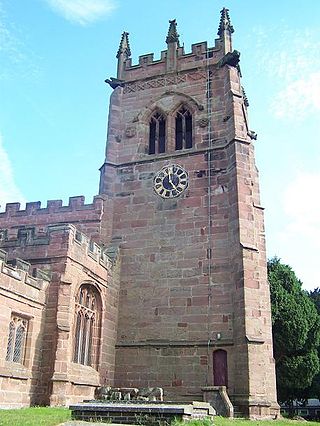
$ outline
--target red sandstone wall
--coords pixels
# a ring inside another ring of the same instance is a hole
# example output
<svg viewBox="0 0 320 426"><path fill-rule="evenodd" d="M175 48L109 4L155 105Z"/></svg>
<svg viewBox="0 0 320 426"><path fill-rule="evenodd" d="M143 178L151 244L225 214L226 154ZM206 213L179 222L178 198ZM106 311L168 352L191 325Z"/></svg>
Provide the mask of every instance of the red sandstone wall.
<svg viewBox="0 0 320 426"><path fill-rule="evenodd" d="M185 56L178 50L176 72L166 73L165 53L159 62L152 62L152 57L141 57L139 66L133 67L127 62L123 72L124 86L116 88L111 98L106 161L101 170L100 192L110 195L114 201L113 236L119 239L122 253L120 304L116 365L116 384L123 386L164 386L166 398L202 398L201 387L213 384L212 357L214 349L222 348L228 352L228 391L234 401L249 413L252 407L268 403L276 407L271 337L269 289L267 284L262 211L259 205L259 188L242 89L238 69L228 65L220 67L218 63L226 51L217 44L209 60L205 58L206 45L200 43L191 55ZM176 163L184 167L189 172L189 189L180 197L173 200L162 200L153 191L153 177L164 165ZM193 113L194 147L190 150L174 151L174 114L181 104L186 104ZM167 119L166 154L148 155L149 117L157 107ZM253 367L261 364L263 357L266 361L263 369Z"/></svg>
<svg viewBox="0 0 320 426"><path fill-rule="evenodd" d="M50 399L52 405L63 405L73 402L77 402L89 397L93 397L95 388L103 383L113 384L116 330L118 303L118 284L115 271L114 278L108 272L112 267L111 262L105 255L102 256L100 247L90 243L88 238L81 234L71 225L56 225L48 227L47 232L30 234L26 240L16 229L16 236L2 242L8 251L10 258L17 256L27 259L34 266L40 265L52 273L52 280L47 292L46 309L43 325L43 341L41 365L41 376L34 390L36 404L48 404ZM100 292L103 303L102 309L101 330L102 342L100 346L98 369L73 363L75 300L79 288L82 283L92 283Z"/></svg>
<svg viewBox="0 0 320 426"><path fill-rule="evenodd" d="M39 369L41 358L41 353L43 333L43 323L45 303L45 291L49 282L44 280L34 278L25 271L17 269L4 263L3 256L0 260L0 304L1 308L0 315L0 408L18 408L28 406L35 401L34 396L34 392L39 378ZM28 328L24 354L22 363L6 361L7 348L8 344L9 325L13 313L28 320Z"/></svg>

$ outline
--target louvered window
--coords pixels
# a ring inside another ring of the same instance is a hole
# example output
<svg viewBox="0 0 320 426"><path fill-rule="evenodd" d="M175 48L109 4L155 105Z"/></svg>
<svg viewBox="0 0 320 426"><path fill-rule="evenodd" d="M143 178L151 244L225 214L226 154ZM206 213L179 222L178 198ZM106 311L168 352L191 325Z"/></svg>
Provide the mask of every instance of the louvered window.
<svg viewBox="0 0 320 426"><path fill-rule="evenodd" d="M166 133L166 121L162 114L156 112L151 118L149 125L149 154L162 153L166 152L166 143L165 139Z"/></svg>
<svg viewBox="0 0 320 426"><path fill-rule="evenodd" d="M24 318L17 316L12 316L9 326L8 341L7 348L6 361L14 362L23 364L24 358L26 339L28 324L28 320Z"/></svg>
<svg viewBox="0 0 320 426"><path fill-rule="evenodd" d="M192 148L193 143L192 142L193 138L192 123L192 116L189 110L184 107L182 107L177 113L175 121L176 122L175 133L175 150L179 150Z"/></svg>

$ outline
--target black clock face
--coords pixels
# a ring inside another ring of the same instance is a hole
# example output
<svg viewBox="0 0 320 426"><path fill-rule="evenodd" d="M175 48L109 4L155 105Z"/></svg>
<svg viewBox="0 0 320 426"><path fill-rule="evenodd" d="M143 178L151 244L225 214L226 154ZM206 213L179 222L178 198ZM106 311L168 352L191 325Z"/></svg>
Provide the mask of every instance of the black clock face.
<svg viewBox="0 0 320 426"><path fill-rule="evenodd" d="M184 192L188 185L188 175L186 171L182 167L178 165L170 165L162 168L156 175L154 179L154 189L157 194L163 198L172 198L177 197Z"/></svg>

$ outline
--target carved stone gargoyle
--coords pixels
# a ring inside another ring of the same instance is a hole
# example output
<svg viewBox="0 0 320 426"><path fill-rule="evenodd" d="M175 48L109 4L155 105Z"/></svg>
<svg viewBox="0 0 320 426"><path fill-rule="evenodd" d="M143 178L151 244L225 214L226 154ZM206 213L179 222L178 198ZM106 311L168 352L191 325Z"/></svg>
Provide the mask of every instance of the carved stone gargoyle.
<svg viewBox="0 0 320 426"><path fill-rule="evenodd" d="M229 65L234 67L238 67L237 66L240 60L240 52L236 50L232 51L234 52L228 52L225 56L221 58L218 64L218 65L220 68L224 66L225 65Z"/></svg>
<svg viewBox="0 0 320 426"><path fill-rule="evenodd" d="M110 77L110 79L106 79L105 82L110 85L112 89L114 89L118 87L118 86L123 87L124 83L124 80L121 80L116 78Z"/></svg>

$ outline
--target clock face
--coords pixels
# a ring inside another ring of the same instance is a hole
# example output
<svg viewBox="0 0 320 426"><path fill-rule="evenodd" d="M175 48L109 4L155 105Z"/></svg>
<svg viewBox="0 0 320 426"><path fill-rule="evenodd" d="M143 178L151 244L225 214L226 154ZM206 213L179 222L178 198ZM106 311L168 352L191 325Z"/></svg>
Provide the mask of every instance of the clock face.
<svg viewBox="0 0 320 426"><path fill-rule="evenodd" d="M178 165L169 165L164 167L158 172L154 178L154 189L157 194L163 198L172 198L177 197L184 192L188 185L188 175L186 171L182 167Z"/></svg>

